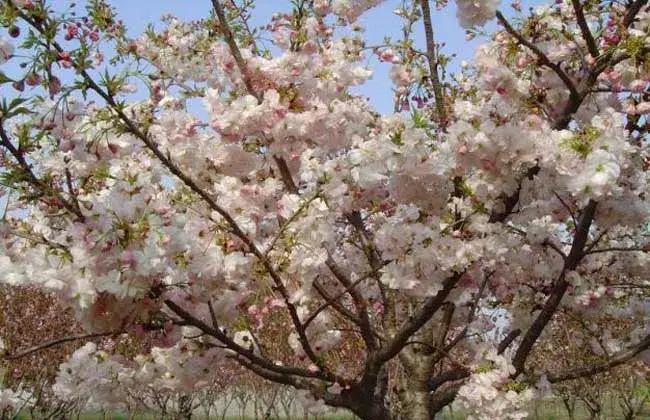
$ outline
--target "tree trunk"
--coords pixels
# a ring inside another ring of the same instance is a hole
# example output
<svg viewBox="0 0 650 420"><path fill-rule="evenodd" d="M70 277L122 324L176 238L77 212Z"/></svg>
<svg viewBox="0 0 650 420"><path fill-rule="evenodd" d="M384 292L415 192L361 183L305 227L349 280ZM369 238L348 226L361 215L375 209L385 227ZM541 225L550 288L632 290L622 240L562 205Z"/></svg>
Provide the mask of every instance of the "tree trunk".
<svg viewBox="0 0 650 420"><path fill-rule="evenodd" d="M429 403L430 397L428 392L419 390L407 390L406 395L406 400L408 409L408 419L413 420L433 420L434 413L430 410Z"/></svg>
<svg viewBox="0 0 650 420"><path fill-rule="evenodd" d="M569 420L573 420L575 417L575 407L576 403L575 398L574 398L567 396L562 398L563 405L567 412L569 419Z"/></svg>
<svg viewBox="0 0 650 420"><path fill-rule="evenodd" d="M425 346L413 345L404 349L400 355L400 360L406 373L405 387L403 395L402 407L406 408L405 417L411 420L433 420L435 414L432 405L431 393L429 390L429 380L433 373L433 356L429 350Z"/></svg>

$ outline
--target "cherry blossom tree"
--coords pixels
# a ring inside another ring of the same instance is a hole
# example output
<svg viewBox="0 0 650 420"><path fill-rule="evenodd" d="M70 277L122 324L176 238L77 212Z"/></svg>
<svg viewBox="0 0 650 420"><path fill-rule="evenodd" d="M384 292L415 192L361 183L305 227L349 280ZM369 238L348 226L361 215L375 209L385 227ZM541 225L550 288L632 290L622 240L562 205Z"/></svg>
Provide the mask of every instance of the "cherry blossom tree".
<svg viewBox="0 0 650 420"><path fill-rule="evenodd" d="M71 337L80 333L71 311L61 305L55 296L30 287L8 287L3 285L0 289L0 335L3 347L2 352L10 354L29 347L38 348L39 352L31 352L18 359L5 358L0 366L2 374L3 401L0 406L1 418L13 418L17 411L28 413L34 418L45 419L53 419L71 416L86 403L75 399L60 399L52 392L52 386L56 378L59 367L75 349L74 341L59 342L61 337ZM47 341L58 345L49 347L42 345Z"/></svg>
<svg viewBox="0 0 650 420"><path fill-rule="evenodd" d="M560 310L549 325L546 339L535 348L531 355L530 363L540 369L546 369L550 374L570 367L578 360L585 364L595 364L605 362L611 355L620 351L619 342L611 337L629 334L629 328L633 328L634 324L626 319L611 317L607 314L592 313L592 322L586 323L572 312L565 312ZM557 384L552 390L555 395L560 397L570 419L576 418L577 407L582 406L591 418L606 418L616 416L619 411L623 418L628 419L640 418L648 397L645 391L650 380L649 365L641 361L636 361L590 376L578 378Z"/></svg>
<svg viewBox="0 0 650 420"><path fill-rule="evenodd" d="M6 92L0 111L3 202L0 278L10 285L29 285L53 291L70 306L89 337L150 333L154 338L146 353L129 358L109 353L91 342L78 349L60 368L54 390L60 397L82 398L90 391L107 403L122 401L125 385L172 389L180 393L218 381L218 363L227 358L265 379L293 387L306 402L348 409L363 419L428 419L455 400L473 418L520 418L539 388L600 373L648 355L648 166L650 15L647 0L601 2L562 0L524 12L518 1L506 15L495 1L456 0L457 19L470 37L485 37L472 62L452 73L452 56L435 37L436 16L428 0L395 0L395 24L402 26L403 38L368 45L358 18L381 0L292 0L290 11L277 14L261 29L251 24L254 0L210 1L212 12L200 21L184 22L172 16L133 39L106 0L89 0L82 5L36 0L0 0L2 84ZM545 332L559 310L592 325L603 315L627 320L631 327L606 338L617 350L602 358L557 369L528 363L532 351L550 337ZM382 115L355 89L371 78L368 56L390 67L395 113ZM499 26L490 36L480 29L491 20Z"/></svg>

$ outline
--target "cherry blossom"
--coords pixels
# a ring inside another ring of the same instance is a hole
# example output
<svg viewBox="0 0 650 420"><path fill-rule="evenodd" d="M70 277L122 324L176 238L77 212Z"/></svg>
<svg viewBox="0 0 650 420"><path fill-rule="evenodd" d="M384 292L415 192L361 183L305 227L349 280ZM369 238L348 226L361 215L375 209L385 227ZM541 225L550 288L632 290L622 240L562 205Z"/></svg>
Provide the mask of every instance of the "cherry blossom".
<svg viewBox="0 0 650 420"><path fill-rule="evenodd" d="M14 47L10 40L4 37L0 37L0 64L3 64L9 60L12 56L14 52Z"/></svg>

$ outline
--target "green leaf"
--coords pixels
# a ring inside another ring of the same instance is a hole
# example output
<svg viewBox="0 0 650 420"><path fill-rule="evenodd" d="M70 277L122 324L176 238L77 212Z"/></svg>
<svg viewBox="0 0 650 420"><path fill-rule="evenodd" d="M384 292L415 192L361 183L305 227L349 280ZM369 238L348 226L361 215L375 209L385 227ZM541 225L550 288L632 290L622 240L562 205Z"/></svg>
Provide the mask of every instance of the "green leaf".
<svg viewBox="0 0 650 420"><path fill-rule="evenodd" d="M14 80L8 77L5 73L0 71L0 84L3 84L13 82Z"/></svg>
<svg viewBox="0 0 650 420"><path fill-rule="evenodd" d="M34 112L25 107L19 107L17 108L12 110L6 115L6 119L7 118L19 115L28 115L33 113Z"/></svg>
<svg viewBox="0 0 650 420"><path fill-rule="evenodd" d="M8 108L11 109L15 108L24 103L27 102L28 99L19 97L20 98L14 98L9 104Z"/></svg>

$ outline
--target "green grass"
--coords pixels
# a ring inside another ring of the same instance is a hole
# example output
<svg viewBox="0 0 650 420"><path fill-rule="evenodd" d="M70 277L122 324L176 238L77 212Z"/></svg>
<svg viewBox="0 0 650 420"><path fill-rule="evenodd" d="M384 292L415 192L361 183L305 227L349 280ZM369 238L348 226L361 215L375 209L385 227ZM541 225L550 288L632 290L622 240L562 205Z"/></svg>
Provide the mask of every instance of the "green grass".
<svg viewBox="0 0 650 420"><path fill-rule="evenodd" d="M569 420L568 415L562 403L559 399L538 401L531 404L528 410L529 415L528 419L537 420ZM614 420L623 419L622 412L616 400L611 397L605 397L602 403L602 410L601 419ZM130 420L129 413L113 412L105 416L100 412L84 412L78 420ZM448 420L464 420L465 417L461 411L457 409L450 410L446 408L438 415L437 419ZM309 420L352 420L356 418L350 414L343 413L326 416L310 416ZM584 420L589 419L589 414L585 407L580 403L576 404L575 420ZM161 417L154 414L141 413L134 416L133 420L157 420ZM650 420L650 404L648 404L644 414L635 418L641 420L643 419ZM16 420L27 420L31 418L27 413L21 413ZM225 420L243 420L238 416L228 416ZM205 417L196 415L193 419L198 420L205 420ZM220 420L220 417L215 416L211 416L210 420ZM301 416L294 419L301 420L305 418ZM253 420L253 417L249 417L248 419ZM74 417L69 420L76 420Z"/></svg>

